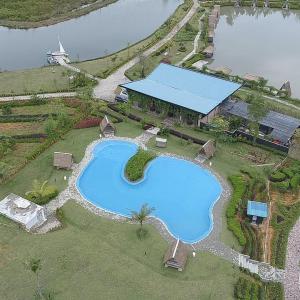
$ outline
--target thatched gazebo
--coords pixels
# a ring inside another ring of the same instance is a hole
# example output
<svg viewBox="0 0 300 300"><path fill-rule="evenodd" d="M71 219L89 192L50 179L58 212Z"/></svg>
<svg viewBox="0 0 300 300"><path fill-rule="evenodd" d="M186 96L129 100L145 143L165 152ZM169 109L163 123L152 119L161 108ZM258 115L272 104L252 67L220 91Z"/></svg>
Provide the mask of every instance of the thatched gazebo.
<svg viewBox="0 0 300 300"><path fill-rule="evenodd" d="M100 124L100 129L104 136L114 135L115 131L115 127L114 126L109 120L107 116L105 115Z"/></svg>
<svg viewBox="0 0 300 300"><path fill-rule="evenodd" d="M171 267L175 268L179 271L182 271L185 267L188 255L188 250L185 244L178 239L177 241L174 241L167 251L164 258L164 263L165 267Z"/></svg>
<svg viewBox="0 0 300 300"><path fill-rule="evenodd" d="M214 156L214 154L216 150L216 142L213 140L208 140L202 147L198 153L204 156L209 159Z"/></svg>
<svg viewBox="0 0 300 300"><path fill-rule="evenodd" d="M71 153L55 152L54 153L54 157L53 166L59 169L65 169L69 170L72 168L73 162L73 156Z"/></svg>

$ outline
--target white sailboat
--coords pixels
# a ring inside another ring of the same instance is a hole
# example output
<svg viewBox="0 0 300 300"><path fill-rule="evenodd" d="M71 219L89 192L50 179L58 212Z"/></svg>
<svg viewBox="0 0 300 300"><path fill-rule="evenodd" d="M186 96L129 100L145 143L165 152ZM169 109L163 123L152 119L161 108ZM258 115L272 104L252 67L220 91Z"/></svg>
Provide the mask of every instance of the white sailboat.
<svg viewBox="0 0 300 300"><path fill-rule="evenodd" d="M51 52L50 50L47 54L47 59L50 64L61 64L61 62L69 63L70 61L68 55L65 50L60 40L58 40L59 44L59 50L57 51Z"/></svg>

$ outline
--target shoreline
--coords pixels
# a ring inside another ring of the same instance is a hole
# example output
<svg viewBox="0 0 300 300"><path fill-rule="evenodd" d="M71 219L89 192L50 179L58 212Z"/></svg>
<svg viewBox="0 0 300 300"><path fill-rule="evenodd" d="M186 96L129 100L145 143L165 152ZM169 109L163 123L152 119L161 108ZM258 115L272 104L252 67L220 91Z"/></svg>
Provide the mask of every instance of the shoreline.
<svg viewBox="0 0 300 300"><path fill-rule="evenodd" d="M103 8L112 4L119 0L105 0L100 2L97 0L96 2L92 3L86 7L82 7L82 6L65 13L61 16L57 16L52 18L39 21L36 22L32 21L20 21L4 20L0 20L0 26L10 29L32 29L42 27L46 27L67 21L73 19L75 19L88 14L96 10Z"/></svg>

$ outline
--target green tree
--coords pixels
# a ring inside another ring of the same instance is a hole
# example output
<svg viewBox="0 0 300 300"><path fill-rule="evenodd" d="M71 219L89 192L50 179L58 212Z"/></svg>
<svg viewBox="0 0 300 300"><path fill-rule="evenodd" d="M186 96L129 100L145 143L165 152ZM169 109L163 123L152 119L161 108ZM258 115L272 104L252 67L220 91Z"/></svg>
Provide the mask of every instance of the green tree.
<svg viewBox="0 0 300 300"><path fill-rule="evenodd" d="M32 190L29 191L24 194L29 197L31 198L29 199L33 199L38 203L42 202L46 194L48 186L48 181L40 182L39 180L35 179L33 182L32 186Z"/></svg>
<svg viewBox="0 0 300 300"><path fill-rule="evenodd" d="M256 142L256 138L258 137L259 131L259 124L262 119L267 115L268 111L268 109L265 103L262 98L263 97L258 97L251 94L248 98L248 113L251 120L250 125L250 132L251 130L254 137L254 142Z"/></svg>
<svg viewBox="0 0 300 300"><path fill-rule="evenodd" d="M6 178L9 170L9 165L3 162L0 162L0 179L2 180Z"/></svg>
<svg viewBox="0 0 300 300"><path fill-rule="evenodd" d="M47 119L44 125L44 129L49 139L54 140L58 137L58 130L57 125L58 125L57 121L51 117Z"/></svg>
<svg viewBox="0 0 300 300"><path fill-rule="evenodd" d="M222 134L225 131L229 129L229 121L228 121L222 117L215 117L210 124L211 127L213 131L214 131L218 134Z"/></svg>
<svg viewBox="0 0 300 300"><path fill-rule="evenodd" d="M146 203L144 204L143 204L140 210L141 211L131 211L131 219L134 221L139 223L140 225L140 230L142 230L143 226L143 224L151 213L156 209L149 207L147 203Z"/></svg>

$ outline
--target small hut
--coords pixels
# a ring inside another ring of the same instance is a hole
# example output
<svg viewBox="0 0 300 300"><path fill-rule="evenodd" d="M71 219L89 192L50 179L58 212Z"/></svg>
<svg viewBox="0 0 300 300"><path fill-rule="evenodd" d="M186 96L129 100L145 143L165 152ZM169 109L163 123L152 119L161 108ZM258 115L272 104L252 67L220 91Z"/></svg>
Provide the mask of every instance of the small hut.
<svg viewBox="0 0 300 300"><path fill-rule="evenodd" d="M54 153L54 159L53 163L54 167L58 168L59 169L65 169L69 170L72 168L73 162L73 156L71 153L55 152Z"/></svg>
<svg viewBox="0 0 300 300"><path fill-rule="evenodd" d="M157 137L156 140L156 146L160 148L165 148L167 145L167 139L163 138L161 138Z"/></svg>
<svg viewBox="0 0 300 300"><path fill-rule="evenodd" d="M34 227L37 227L43 224L46 220L44 209L43 207L25 199L14 194L10 194L0 202L0 214L4 215L10 219L22 225L25 229L29 231Z"/></svg>
<svg viewBox="0 0 300 300"><path fill-rule="evenodd" d="M280 89L280 91L286 91L288 97L291 97L292 94L291 89L290 81L288 81L284 82L284 83Z"/></svg>
<svg viewBox="0 0 300 300"><path fill-rule="evenodd" d="M212 58L214 51L214 46L212 45L210 45L203 50L203 54L204 54L206 58Z"/></svg>
<svg viewBox="0 0 300 300"><path fill-rule="evenodd" d="M258 219L258 218L263 219L267 217L268 215L268 206L266 203L255 201L248 201L247 208L247 215L251 217L252 217L252 223L255 225Z"/></svg>
<svg viewBox="0 0 300 300"><path fill-rule="evenodd" d="M188 250L185 244L178 239L177 241L174 241L167 251L164 258L164 263L165 267L172 267L177 269L178 271L182 271L184 268L187 260L188 254Z"/></svg>
<svg viewBox="0 0 300 300"><path fill-rule="evenodd" d="M107 116L105 115L100 124L100 129L104 136L107 136L114 135L115 131L115 127L113 125L109 120Z"/></svg>
<svg viewBox="0 0 300 300"><path fill-rule="evenodd" d="M202 147L199 152L200 155L204 156L209 159L214 156L214 154L216 150L216 142L213 140L208 140Z"/></svg>

